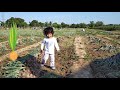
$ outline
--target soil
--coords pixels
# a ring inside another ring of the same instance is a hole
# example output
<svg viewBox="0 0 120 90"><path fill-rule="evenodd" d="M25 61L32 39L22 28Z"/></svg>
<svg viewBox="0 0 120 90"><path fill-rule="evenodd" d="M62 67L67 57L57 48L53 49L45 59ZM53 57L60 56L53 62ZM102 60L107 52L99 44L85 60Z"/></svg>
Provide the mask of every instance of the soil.
<svg viewBox="0 0 120 90"><path fill-rule="evenodd" d="M76 37L75 40L75 42L74 42L76 54L79 56L79 60L76 62L74 62L73 67L72 65L71 69L73 73L68 77L73 78L92 78L93 77L91 72L92 72L90 65L89 67L89 62L84 60L84 58L86 54L84 42L84 38L82 37Z"/></svg>
<svg viewBox="0 0 120 90"><path fill-rule="evenodd" d="M56 61L55 66L56 64L56 70L53 70L49 67L50 63L50 59L49 59L44 67L41 67L41 55L39 52L33 55L30 54L31 51L34 52L34 49L37 48L39 49L40 47L40 42L26 47L21 49L19 49L16 51L20 54L19 59L20 60L25 60L24 65L25 65L25 69L21 71L20 72L20 78L89 78L108 77L119 77L118 73L116 74L117 66L115 67L116 66L111 64L114 62L115 64L118 60L119 62L119 57L120 55L114 56L107 59L100 59L96 61L95 58L99 59L98 58L98 57L102 58L106 55L104 54L108 55L108 53L100 51L93 51L94 48L99 48L99 45L94 43L88 45L87 41L88 42L86 37L82 36L79 36L75 37L59 37L59 43L61 51L58 53L57 51L55 55ZM102 38L103 43L102 41L103 44L106 43L110 44L109 40L103 39ZM89 53L92 58L88 58L91 60L86 60L86 55ZM110 73L113 72L107 69L109 69L108 65L112 65L110 67L114 72L115 73ZM8 57L8 55L1 57L2 61L5 60L2 58ZM118 57L117 61L114 61L116 57L117 59ZM102 71L102 70L104 66L104 71ZM102 67L99 66L102 65ZM119 72L119 67L118 70ZM102 45L101 43L100 45ZM93 58L93 62L92 60ZM117 63L116 65L118 65ZM105 62L107 63L104 63ZM103 75L104 74L106 75Z"/></svg>

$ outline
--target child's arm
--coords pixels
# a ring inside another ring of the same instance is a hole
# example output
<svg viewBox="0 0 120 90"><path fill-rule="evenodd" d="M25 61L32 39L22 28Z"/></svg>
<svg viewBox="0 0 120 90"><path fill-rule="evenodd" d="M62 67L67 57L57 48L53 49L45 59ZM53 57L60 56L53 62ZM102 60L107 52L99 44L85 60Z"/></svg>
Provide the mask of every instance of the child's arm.
<svg viewBox="0 0 120 90"><path fill-rule="evenodd" d="M58 52L59 50L60 52L60 49L56 38L55 40L55 46Z"/></svg>

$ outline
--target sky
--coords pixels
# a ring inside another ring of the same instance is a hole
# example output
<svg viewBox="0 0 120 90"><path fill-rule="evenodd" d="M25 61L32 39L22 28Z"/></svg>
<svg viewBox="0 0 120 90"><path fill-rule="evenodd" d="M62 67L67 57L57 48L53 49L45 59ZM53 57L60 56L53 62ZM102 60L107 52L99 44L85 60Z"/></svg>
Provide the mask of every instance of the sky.
<svg viewBox="0 0 120 90"><path fill-rule="evenodd" d="M120 12L0 12L0 21L4 21L3 20L5 21L10 18L13 17L17 18L21 18L25 20L28 23L32 21L33 20L38 20L40 22L48 22L50 21L59 23L63 22L69 24L85 23L87 24L91 21L103 21L105 25L106 24L120 24Z"/></svg>

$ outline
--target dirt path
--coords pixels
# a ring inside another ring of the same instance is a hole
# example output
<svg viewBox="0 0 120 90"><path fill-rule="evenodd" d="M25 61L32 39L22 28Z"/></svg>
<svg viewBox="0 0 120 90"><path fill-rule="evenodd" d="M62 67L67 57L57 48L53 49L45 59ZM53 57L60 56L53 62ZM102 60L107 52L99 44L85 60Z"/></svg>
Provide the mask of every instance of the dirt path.
<svg viewBox="0 0 120 90"><path fill-rule="evenodd" d="M86 53L85 50L84 40L83 37L76 37L75 40L75 42L74 42L76 54L79 56L79 60L75 62L71 68L72 75L71 73L70 77L73 78L92 78L91 69L89 65L89 62L85 61L84 58Z"/></svg>

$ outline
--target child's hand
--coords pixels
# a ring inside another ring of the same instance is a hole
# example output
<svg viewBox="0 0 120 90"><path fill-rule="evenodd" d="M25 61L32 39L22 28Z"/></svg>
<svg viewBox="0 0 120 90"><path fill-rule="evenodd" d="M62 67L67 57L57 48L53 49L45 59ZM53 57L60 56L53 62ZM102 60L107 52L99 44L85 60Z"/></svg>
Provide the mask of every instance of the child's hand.
<svg viewBox="0 0 120 90"><path fill-rule="evenodd" d="M41 55L44 55L44 50L42 50L40 51Z"/></svg>
<svg viewBox="0 0 120 90"><path fill-rule="evenodd" d="M40 50L41 55L43 51L44 50Z"/></svg>

